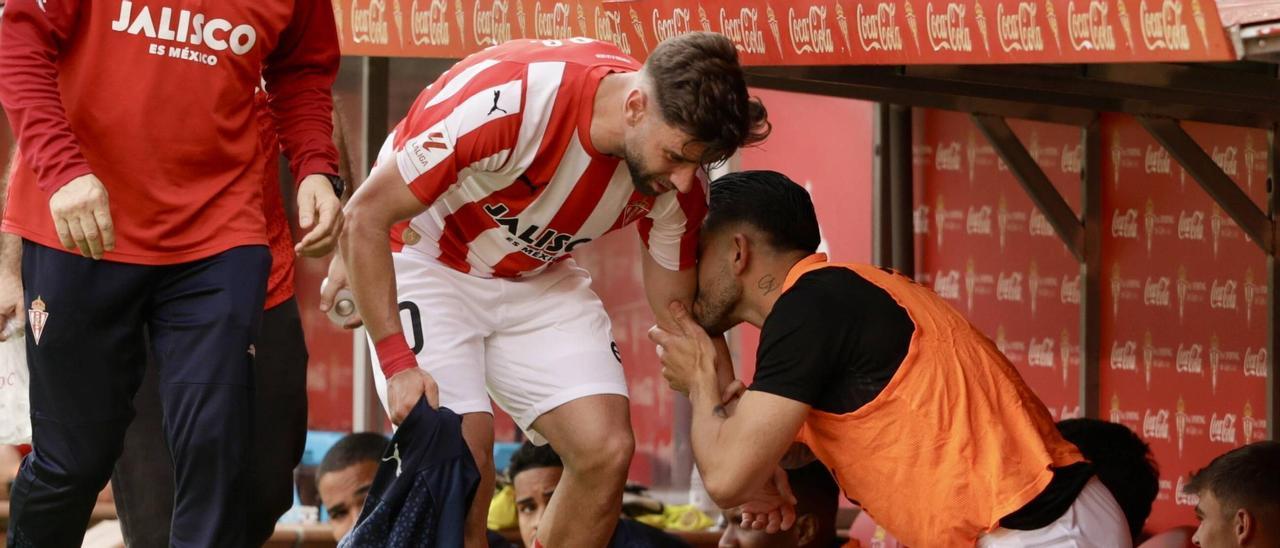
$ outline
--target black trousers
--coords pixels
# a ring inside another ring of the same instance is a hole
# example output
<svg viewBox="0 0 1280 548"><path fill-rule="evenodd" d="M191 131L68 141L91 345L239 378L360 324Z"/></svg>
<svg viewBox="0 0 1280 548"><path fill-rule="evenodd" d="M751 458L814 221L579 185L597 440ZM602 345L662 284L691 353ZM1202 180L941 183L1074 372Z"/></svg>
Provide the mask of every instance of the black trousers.
<svg viewBox="0 0 1280 548"><path fill-rule="evenodd" d="M27 343L34 450L25 458L13 487L8 546L80 547L97 494L107 484L133 418L133 398L143 377L148 349L155 358L164 428L174 467L173 546L246 546L247 509L245 487L253 433L253 349L259 329L271 256L265 246L241 246L201 260L175 265L153 266L98 261L26 241L23 246L22 272L28 310L44 310L39 322L27 322Z"/></svg>
<svg viewBox="0 0 1280 548"><path fill-rule="evenodd" d="M264 311L254 366L254 415L255 433L248 467L247 502L248 508L246 541L248 546L262 546L273 533L276 521L292 507L293 473L303 454L307 426L306 371L308 356L296 300L291 299ZM116 465L112 481L115 501L126 543L131 548L164 548L169 546L174 503L174 490L172 456L165 442L158 379L155 367L147 370L134 402L137 415L128 429L124 451Z"/></svg>

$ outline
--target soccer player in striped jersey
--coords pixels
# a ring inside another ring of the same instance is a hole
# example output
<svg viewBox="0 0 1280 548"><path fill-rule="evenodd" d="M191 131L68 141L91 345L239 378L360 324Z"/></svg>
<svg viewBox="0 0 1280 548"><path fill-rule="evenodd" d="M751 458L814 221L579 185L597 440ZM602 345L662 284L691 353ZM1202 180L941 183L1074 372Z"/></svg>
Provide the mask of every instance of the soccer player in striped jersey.
<svg viewBox="0 0 1280 548"><path fill-rule="evenodd" d="M634 222L644 243L643 276L647 296L663 323L671 300L689 302L695 292L698 231L708 202L703 167L726 160L740 147L762 141L770 131L763 105L749 96L735 48L724 36L695 32L664 42L642 65L609 44L588 39L512 41L465 58L423 91L385 143L375 168L345 210L349 225L340 247L347 272L331 267L330 293L348 280L376 351L378 391L394 422L400 422L421 396L464 415L464 433L485 477L468 518L468 544L480 545L493 480L491 395L535 442L549 442L564 459L566 470L538 537L543 546L604 546L613 529L633 448L625 380L608 318L585 273L569 256L577 247Z"/></svg>

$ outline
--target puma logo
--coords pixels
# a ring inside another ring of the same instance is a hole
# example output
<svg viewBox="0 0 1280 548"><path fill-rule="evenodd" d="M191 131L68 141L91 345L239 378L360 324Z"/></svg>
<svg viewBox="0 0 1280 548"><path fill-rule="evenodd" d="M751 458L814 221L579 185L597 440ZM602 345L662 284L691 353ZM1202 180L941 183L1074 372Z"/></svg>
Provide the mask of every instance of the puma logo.
<svg viewBox="0 0 1280 548"><path fill-rule="evenodd" d="M506 110L499 107L499 101L501 90L495 90L493 99L494 103L487 115L491 115L497 111L501 111L505 114L510 114Z"/></svg>
<svg viewBox="0 0 1280 548"><path fill-rule="evenodd" d="M381 462L388 462L392 460L396 461L396 477L399 477L402 473L402 460L399 453L398 443L393 446L393 452L391 456L383 458Z"/></svg>

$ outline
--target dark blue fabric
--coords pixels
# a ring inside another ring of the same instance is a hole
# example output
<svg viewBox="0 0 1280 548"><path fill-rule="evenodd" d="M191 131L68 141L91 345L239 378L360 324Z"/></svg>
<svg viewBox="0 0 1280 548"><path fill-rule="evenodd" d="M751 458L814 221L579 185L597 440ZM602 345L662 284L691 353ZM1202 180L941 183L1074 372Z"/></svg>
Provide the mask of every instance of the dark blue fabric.
<svg viewBox="0 0 1280 548"><path fill-rule="evenodd" d="M13 486L8 537L9 546L80 547L98 492L106 485L134 414L132 405L146 362L148 336L157 369L166 438L174 460L175 498L172 546L245 546L244 482L253 432L253 345L258 334L271 256L265 246L237 247L206 259L176 265L148 266L95 260L24 241L22 267L27 310L38 297L47 314L38 342L29 324L26 333L34 449L25 459Z"/></svg>
<svg viewBox="0 0 1280 548"><path fill-rule="evenodd" d="M462 435L461 417L447 408L433 409L422 399L392 437L355 528L340 544L343 548L410 548L463 548L466 519L480 480L480 474Z"/></svg>
<svg viewBox="0 0 1280 548"><path fill-rule="evenodd" d="M609 548L689 548L688 544L681 539L658 529L639 522L628 519L621 519L609 544Z"/></svg>

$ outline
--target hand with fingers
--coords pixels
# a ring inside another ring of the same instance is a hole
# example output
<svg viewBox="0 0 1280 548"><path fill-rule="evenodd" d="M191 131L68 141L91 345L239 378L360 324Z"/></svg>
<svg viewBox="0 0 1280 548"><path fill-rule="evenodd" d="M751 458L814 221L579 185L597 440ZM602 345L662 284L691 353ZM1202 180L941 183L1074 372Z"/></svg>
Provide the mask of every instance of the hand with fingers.
<svg viewBox="0 0 1280 548"><path fill-rule="evenodd" d="M670 314L677 327L672 331L667 331L658 326L652 326L648 333L650 340L656 344L658 356L663 366L662 373L672 389L687 394L695 382L710 375L710 381L715 382L716 369L715 362L717 354L715 347L707 333L692 317L684 305L674 301L669 307Z"/></svg>
<svg viewBox="0 0 1280 548"><path fill-rule="evenodd" d="M763 530L770 534L788 530L793 526L796 520L795 507L797 501L790 487L785 470L776 466L773 475L741 508L742 514L741 528L748 529Z"/></svg>
<svg viewBox="0 0 1280 548"><path fill-rule="evenodd" d="M336 301L340 291L349 287L349 282L344 261L341 257L335 256L330 263L327 277L321 287L321 295L319 305L320 311L327 314L333 307L338 305ZM341 327L345 329L352 329L362 326L363 322L358 310L353 309L346 317Z"/></svg>
<svg viewBox="0 0 1280 548"><path fill-rule="evenodd" d="M305 233L302 239L295 247L295 251L298 255L308 257L321 257L330 253L335 247L342 232L344 220L340 197L334 194L333 186L325 175L313 174L304 178L298 190L297 203L300 227Z"/></svg>
<svg viewBox="0 0 1280 548"><path fill-rule="evenodd" d="M426 397L429 405L433 408L439 408L439 388L431 375L419 368L415 367L395 374L387 380L387 398L393 424L400 425L411 412L421 398Z"/></svg>
<svg viewBox="0 0 1280 548"><path fill-rule="evenodd" d="M55 228L62 245L69 250L78 250L82 256L98 260L103 258L105 251L112 251L115 247L115 234L110 210L108 193L102 182L91 173L76 178L54 192L50 198L49 205Z"/></svg>

